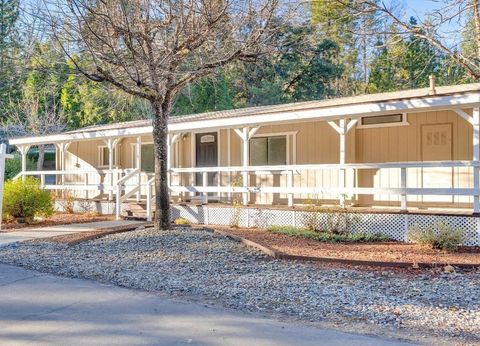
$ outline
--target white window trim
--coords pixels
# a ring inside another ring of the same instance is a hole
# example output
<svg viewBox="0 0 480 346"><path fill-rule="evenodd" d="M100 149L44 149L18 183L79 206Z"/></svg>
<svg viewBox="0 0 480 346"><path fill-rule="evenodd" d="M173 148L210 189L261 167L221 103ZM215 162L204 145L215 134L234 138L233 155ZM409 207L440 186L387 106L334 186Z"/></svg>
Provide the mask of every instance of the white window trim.
<svg viewBox="0 0 480 346"><path fill-rule="evenodd" d="M97 168L103 168L101 169L107 168L110 166L108 164L103 166L103 149L108 148L106 145L101 145L97 147L98 152L97 153ZM118 159L118 154L119 150L118 149L119 145L117 145L114 149L114 163L112 166L112 167L116 168L119 166L117 165Z"/></svg>
<svg viewBox="0 0 480 346"><path fill-rule="evenodd" d="M252 138L259 137L271 137L286 136L286 159L287 165L290 164L296 164L296 149L297 135L298 131L288 131L286 132L279 132L259 133L257 132L256 134L252 136ZM290 150L290 142L292 139L293 143L292 150ZM249 165L250 163L250 154L249 156Z"/></svg>
<svg viewBox="0 0 480 346"><path fill-rule="evenodd" d="M221 136L220 129L216 129L218 130L214 130L208 131L207 130L201 131L203 130L195 131L190 131L191 139L191 144L190 142L191 148L191 159L192 167L196 167L196 136L197 134L208 133L217 133L217 166L220 167L221 159L221 142L220 138Z"/></svg>
<svg viewBox="0 0 480 346"><path fill-rule="evenodd" d="M131 160L133 168L135 168L136 156L136 143L130 143L131 147ZM152 145L154 144L153 141L143 142L142 140L141 145Z"/></svg>
<svg viewBox="0 0 480 346"><path fill-rule="evenodd" d="M407 113L394 113L397 114L401 114L402 116L402 120L401 122L387 123L380 124L362 125L362 121L360 120L364 117L359 118L356 128L360 129L377 128L389 127L406 126L410 125L410 124L407 120ZM386 115L395 115L393 114L383 114ZM366 117L370 117L367 115L363 116Z"/></svg>

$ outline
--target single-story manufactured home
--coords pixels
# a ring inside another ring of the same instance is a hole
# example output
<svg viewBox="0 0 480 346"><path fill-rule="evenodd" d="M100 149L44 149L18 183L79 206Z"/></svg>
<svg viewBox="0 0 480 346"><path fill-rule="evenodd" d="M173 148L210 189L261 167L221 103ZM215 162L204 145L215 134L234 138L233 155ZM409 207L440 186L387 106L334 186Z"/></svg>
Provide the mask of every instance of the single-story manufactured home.
<svg viewBox="0 0 480 346"><path fill-rule="evenodd" d="M469 229L469 243L479 243L480 221L479 181L480 155L480 83L437 87L432 83L430 88L270 106L266 106L173 117L169 120L169 183L174 216L182 216L199 223L228 224L237 212L241 225L258 226L269 224L299 224L307 205L342 205L362 215L365 229L388 232L399 240L405 238L405 230L413 223L426 224L443 220ZM10 139L25 159L21 176L38 176L45 188L73 193L77 198L101 205L120 216L123 210L136 203L145 204L145 217L150 219L153 193L153 148L151 120L143 120L88 127L56 135ZM48 171L26 171L25 160L28 150L40 144L54 144L56 148L56 169ZM46 184L45 176L56 175L55 184Z"/></svg>

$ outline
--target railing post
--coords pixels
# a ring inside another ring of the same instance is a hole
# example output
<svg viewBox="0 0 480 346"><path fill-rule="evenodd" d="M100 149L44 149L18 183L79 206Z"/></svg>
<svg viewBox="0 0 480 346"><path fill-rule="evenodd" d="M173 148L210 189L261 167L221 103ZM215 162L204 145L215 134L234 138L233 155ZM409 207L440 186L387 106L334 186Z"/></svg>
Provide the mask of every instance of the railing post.
<svg viewBox="0 0 480 346"><path fill-rule="evenodd" d="M248 173L249 172L246 171L242 172L242 184L243 188L247 189L248 187ZM242 195L242 204L244 205L248 205L249 199L249 193L247 192L243 192Z"/></svg>
<svg viewBox="0 0 480 346"><path fill-rule="evenodd" d="M480 109L478 106L473 108L472 116L473 124L472 122L473 134L473 161L477 162L480 161ZM473 171L474 188L478 190L479 184L479 167L474 166ZM480 197L478 193L473 196L474 202L474 213L480 213Z"/></svg>
<svg viewBox="0 0 480 346"><path fill-rule="evenodd" d="M406 212L407 210L407 195L405 190L407 187L407 169L406 167L402 167L401 170L401 189L403 190L401 196L401 211Z"/></svg>
<svg viewBox="0 0 480 346"><path fill-rule="evenodd" d="M147 198L146 204L147 212L147 221L150 222L152 221L152 210L151 206L152 194L152 186L149 181L147 184L147 192L146 190Z"/></svg>
<svg viewBox="0 0 480 346"><path fill-rule="evenodd" d="M40 184L43 189L45 185L45 174L41 174L40 177Z"/></svg>
<svg viewBox="0 0 480 346"><path fill-rule="evenodd" d="M118 184L116 187L116 219L120 219L121 211L121 192L122 188L121 184Z"/></svg>
<svg viewBox="0 0 480 346"><path fill-rule="evenodd" d="M202 183L204 190L203 195L204 199L204 203L207 204L208 204L208 192L205 191L206 188L208 184L208 173L206 172L202 172Z"/></svg>
<svg viewBox="0 0 480 346"><path fill-rule="evenodd" d="M474 197L474 210L473 210L475 214L480 213L480 196L478 191L480 187L479 176L480 171L480 167L474 165L473 172L474 188L475 192Z"/></svg>
<svg viewBox="0 0 480 346"><path fill-rule="evenodd" d="M88 179L89 175L87 171L85 174L85 186L88 187L89 181L89 177ZM85 193L86 198L88 199L89 197L89 190L90 189L86 188Z"/></svg>
<svg viewBox="0 0 480 346"><path fill-rule="evenodd" d="M136 155L135 154L136 162L136 168L139 170L138 175L138 181L139 191L137 192L136 199L138 203L140 201L141 193L141 136L137 136L136 141L135 147Z"/></svg>
<svg viewBox="0 0 480 346"><path fill-rule="evenodd" d="M292 191L293 185L293 171L291 170L290 169L287 173L287 186L289 190L290 191ZM288 205L289 207L293 207L293 205L294 197L293 192L292 192L288 193Z"/></svg>

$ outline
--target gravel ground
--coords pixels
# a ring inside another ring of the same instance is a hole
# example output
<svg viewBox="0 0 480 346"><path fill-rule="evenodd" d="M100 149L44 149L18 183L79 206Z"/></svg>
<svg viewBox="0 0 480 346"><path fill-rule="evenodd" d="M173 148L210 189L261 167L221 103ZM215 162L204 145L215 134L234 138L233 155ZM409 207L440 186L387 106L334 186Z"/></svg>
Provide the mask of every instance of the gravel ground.
<svg viewBox="0 0 480 346"><path fill-rule="evenodd" d="M461 274L446 274L410 276L400 275L390 272L362 272L353 270L320 268L312 264L274 260L229 239L206 231L185 228L160 233L150 229L111 235L74 246L43 242L28 242L0 249L0 262L24 266L31 269L79 278L87 278L119 285L204 300L231 308L256 312L267 312L309 321L324 321L344 324L348 322L363 322L389 328L395 327L411 332L446 337L451 337L480 343L480 271Z"/></svg>

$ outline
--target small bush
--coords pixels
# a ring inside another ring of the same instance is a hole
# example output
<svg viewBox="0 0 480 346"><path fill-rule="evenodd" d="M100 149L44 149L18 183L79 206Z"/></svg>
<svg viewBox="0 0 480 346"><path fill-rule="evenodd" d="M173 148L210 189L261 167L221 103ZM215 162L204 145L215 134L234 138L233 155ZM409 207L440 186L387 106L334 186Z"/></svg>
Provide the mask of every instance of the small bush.
<svg viewBox="0 0 480 346"><path fill-rule="evenodd" d="M75 212L74 208L75 202L75 196L73 192L69 190L63 190L58 192L55 198L57 202L61 207L62 211L63 211L69 214L73 214Z"/></svg>
<svg viewBox="0 0 480 346"><path fill-rule="evenodd" d="M184 218L178 218L173 222L177 225L189 225L191 224L190 221Z"/></svg>
<svg viewBox="0 0 480 346"><path fill-rule="evenodd" d="M391 239L386 236L378 233L373 234L363 233L337 233L327 232L313 231L307 228L301 228L290 226L271 226L267 228L268 232L296 237L311 239L322 242L336 243L337 242L371 242L388 241Z"/></svg>
<svg viewBox="0 0 480 346"><path fill-rule="evenodd" d="M306 211L303 222L306 227L311 231L326 232L337 234L342 234L351 233L353 228L358 222L358 215L354 213L349 212L346 207L337 206L333 207L324 207L320 206L308 199L306 206Z"/></svg>
<svg viewBox="0 0 480 346"><path fill-rule="evenodd" d="M35 216L49 216L53 214L53 200L50 192L41 188L38 180L32 177L28 177L24 181L20 179L5 182L3 200L4 212L8 218L8 216L18 219L21 219L30 224Z"/></svg>
<svg viewBox="0 0 480 346"><path fill-rule="evenodd" d="M463 229L451 227L439 221L436 226L431 226L423 228L417 225L410 228L407 235L409 241L422 245L426 245L434 249L452 252L457 251L459 246L463 243L464 237Z"/></svg>

